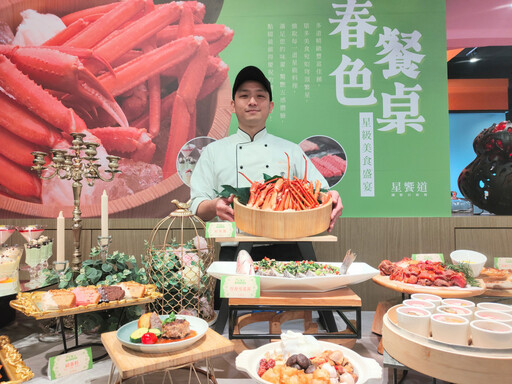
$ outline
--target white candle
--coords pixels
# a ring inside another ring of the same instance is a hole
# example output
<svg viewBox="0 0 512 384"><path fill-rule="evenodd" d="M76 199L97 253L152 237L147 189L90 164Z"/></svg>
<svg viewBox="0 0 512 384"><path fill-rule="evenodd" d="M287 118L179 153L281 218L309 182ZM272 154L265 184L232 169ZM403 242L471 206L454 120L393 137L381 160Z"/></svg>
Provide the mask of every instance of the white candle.
<svg viewBox="0 0 512 384"><path fill-rule="evenodd" d="M108 237L108 196L105 190L104 189L101 199L101 237L105 238Z"/></svg>
<svg viewBox="0 0 512 384"><path fill-rule="evenodd" d="M60 262L64 262L65 260L65 219L61 210L57 219L57 261Z"/></svg>

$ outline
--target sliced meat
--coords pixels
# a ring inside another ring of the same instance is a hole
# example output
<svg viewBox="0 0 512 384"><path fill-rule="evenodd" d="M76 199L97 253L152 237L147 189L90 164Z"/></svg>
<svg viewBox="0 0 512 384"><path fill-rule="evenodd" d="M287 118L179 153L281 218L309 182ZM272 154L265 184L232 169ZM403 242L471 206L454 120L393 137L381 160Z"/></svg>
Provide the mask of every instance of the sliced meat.
<svg viewBox="0 0 512 384"><path fill-rule="evenodd" d="M162 330L162 322L160 318L157 314L153 312L150 317L150 328Z"/></svg>
<svg viewBox="0 0 512 384"><path fill-rule="evenodd" d="M162 325L162 337L172 339L180 339L186 337L190 332L190 325L188 321L184 319L178 319L174 321L169 323L167 323Z"/></svg>

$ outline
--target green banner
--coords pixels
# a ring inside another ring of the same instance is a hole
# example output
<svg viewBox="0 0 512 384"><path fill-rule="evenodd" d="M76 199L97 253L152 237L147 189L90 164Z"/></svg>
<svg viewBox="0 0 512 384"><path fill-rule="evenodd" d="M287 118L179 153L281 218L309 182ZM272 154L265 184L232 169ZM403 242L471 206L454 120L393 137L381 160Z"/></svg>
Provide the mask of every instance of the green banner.
<svg viewBox="0 0 512 384"><path fill-rule="evenodd" d="M441 0L426 1L418 0L352 0L326 1L268 0L252 1L225 1L218 22L230 26L235 32L232 43L222 52L221 59L229 65L231 83L241 68L247 65L258 65L268 76L272 83L275 107L267 125L270 132L300 144L333 188L340 192L344 206L343 217L450 216L448 102L447 96L445 2ZM236 119L232 119L230 132L236 131Z"/></svg>

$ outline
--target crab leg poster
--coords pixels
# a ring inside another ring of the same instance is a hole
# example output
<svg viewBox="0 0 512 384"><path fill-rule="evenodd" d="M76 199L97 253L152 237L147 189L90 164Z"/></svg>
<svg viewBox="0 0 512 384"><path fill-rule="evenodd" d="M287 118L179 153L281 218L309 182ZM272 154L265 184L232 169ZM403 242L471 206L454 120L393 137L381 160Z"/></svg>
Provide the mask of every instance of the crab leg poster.
<svg viewBox="0 0 512 384"><path fill-rule="evenodd" d="M33 151L70 148L70 132L85 132L87 141L102 143L98 155L100 163L109 155L121 156L120 173L112 183L96 182L93 187L83 186L81 206L83 217L99 216L100 195L105 188L112 202L113 217L161 217L173 198L188 201L190 176L204 146L236 130L236 120L230 112L231 84L238 71L246 65L257 65L268 75L273 87L275 107L267 125L269 132L298 143L335 190L341 192L346 217L399 216L449 216L449 163L445 9L445 1L391 0L292 1L288 0L155 2L145 0L69 2L63 0L38 4L39 9L23 8L24 2L1 2L0 21L0 217L55 217L63 208L70 213L74 204L69 180L41 180L31 169ZM41 32L54 31L49 37Z"/></svg>

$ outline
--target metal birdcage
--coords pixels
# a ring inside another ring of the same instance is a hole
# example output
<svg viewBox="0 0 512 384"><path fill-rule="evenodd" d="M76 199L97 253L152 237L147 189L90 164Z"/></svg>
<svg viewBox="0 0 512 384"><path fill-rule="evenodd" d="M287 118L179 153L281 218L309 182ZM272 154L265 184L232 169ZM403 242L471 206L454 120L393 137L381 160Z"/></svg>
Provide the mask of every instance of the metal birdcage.
<svg viewBox="0 0 512 384"><path fill-rule="evenodd" d="M207 274L206 270L213 261L214 247L213 239L205 238L205 223L190 211L190 202L184 203L173 200L177 208L155 226L152 231L146 251L146 264L150 282L156 285L159 291L163 293L163 297L150 305L150 309L159 314L167 314L171 313L192 315L200 317L208 321L212 321L216 315L213 309L213 295L215 284L215 279Z"/></svg>

